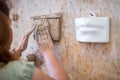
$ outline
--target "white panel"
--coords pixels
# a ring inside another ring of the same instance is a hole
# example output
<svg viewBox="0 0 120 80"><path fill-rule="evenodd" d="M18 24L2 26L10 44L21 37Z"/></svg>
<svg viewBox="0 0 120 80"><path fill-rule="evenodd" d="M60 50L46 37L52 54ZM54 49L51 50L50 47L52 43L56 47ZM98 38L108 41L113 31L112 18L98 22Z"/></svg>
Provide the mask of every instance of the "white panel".
<svg viewBox="0 0 120 80"><path fill-rule="evenodd" d="M109 42L109 18L107 17L89 17L85 18L77 18L75 19L76 33L76 39L77 41L86 42Z"/></svg>

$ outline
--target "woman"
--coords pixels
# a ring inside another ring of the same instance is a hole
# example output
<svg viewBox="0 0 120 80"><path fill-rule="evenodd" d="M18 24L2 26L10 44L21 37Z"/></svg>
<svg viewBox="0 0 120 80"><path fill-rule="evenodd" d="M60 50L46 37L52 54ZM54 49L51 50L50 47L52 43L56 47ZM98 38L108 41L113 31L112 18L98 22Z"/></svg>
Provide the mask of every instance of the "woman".
<svg viewBox="0 0 120 80"><path fill-rule="evenodd" d="M17 52L14 54L20 55L16 57L9 51L11 45L12 39L12 31L10 27L10 24L11 22L9 18L9 10L5 2L5 0L0 0L0 65L3 65L1 66L0 67L0 80L68 80L68 78L66 74L58 62L54 54L53 48L53 44L51 39L49 35L46 35L46 37L40 39L42 40L38 42L40 47L39 50L41 54L42 54L45 59L45 63L47 67L48 71L49 74L47 75L42 72L42 71L35 67L34 68L34 63L30 62L21 62L19 59L21 52L25 50L27 46L27 43L29 36L32 32L34 29L34 28L29 31L24 38L20 46L15 51ZM44 33L44 32L45 31L41 32Z"/></svg>

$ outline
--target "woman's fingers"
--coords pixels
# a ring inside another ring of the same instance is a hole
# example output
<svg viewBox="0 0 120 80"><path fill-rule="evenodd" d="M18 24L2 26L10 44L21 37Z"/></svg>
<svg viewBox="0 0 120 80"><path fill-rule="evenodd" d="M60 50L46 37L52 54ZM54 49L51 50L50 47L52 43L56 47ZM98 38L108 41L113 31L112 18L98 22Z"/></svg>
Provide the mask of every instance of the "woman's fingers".
<svg viewBox="0 0 120 80"><path fill-rule="evenodd" d="M30 34L34 31L36 27L35 24L33 24L29 32Z"/></svg>
<svg viewBox="0 0 120 80"><path fill-rule="evenodd" d="M42 43L46 44L46 47L48 45L52 45L51 42L52 44L52 40L51 37L47 28L43 28L45 27L43 26L38 27L43 29L39 29L37 32L38 40L41 44Z"/></svg>
<svg viewBox="0 0 120 80"><path fill-rule="evenodd" d="M46 35L48 35L45 30L41 30L39 33L41 34L37 35L41 37L39 37L40 41L44 41L45 39L45 42L48 38L48 36Z"/></svg>
<svg viewBox="0 0 120 80"><path fill-rule="evenodd" d="M51 39L50 35L47 29L45 30L47 38L47 39Z"/></svg>
<svg viewBox="0 0 120 80"><path fill-rule="evenodd" d="M35 29L36 27L34 23L33 26L28 30L26 34L27 36L31 35L31 34Z"/></svg>

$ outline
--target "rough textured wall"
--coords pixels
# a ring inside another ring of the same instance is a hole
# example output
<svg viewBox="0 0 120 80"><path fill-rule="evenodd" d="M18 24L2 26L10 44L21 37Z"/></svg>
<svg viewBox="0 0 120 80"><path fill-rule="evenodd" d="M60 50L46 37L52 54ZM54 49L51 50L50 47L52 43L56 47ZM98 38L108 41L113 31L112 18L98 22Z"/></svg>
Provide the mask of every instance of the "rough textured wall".
<svg viewBox="0 0 120 80"><path fill-rule="evenodd" d="M18 13L19 17L19 21L13 21L12 28L13 28L14 36L12 48L16 47L18 45L19 41L24 33L31 27L33 21L30 18L31 16L47 14L50 13L61 12L63 16L62 21L62 37L60 43L58 44L59 52L61 57L60 61L65 70L68 74L70 78L70 80L120 80L120 35L119 31L120 27L120 0L10 0L14 3L15 7L11 10L11 18L13 13ZM74 22L75 18L80 17L86 17L90 15L88 15L91 11L96 13L98 17L99 16L106 16L110 17L110 43L106 44L101 43L85 43L77 42L75 39L75 26ZM29 41L28 49L24 52L24 56L29 53L34 53L34 50L37 50L36 44L34 40L31 35L31 39Z"/></svg>

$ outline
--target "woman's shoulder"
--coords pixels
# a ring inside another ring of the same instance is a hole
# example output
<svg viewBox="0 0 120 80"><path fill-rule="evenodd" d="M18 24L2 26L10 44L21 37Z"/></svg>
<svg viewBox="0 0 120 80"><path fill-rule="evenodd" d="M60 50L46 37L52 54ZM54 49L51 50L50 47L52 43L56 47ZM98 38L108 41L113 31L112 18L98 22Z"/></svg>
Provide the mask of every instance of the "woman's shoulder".
<svg viewBox="0 0 120 80"><path fill-rule="evenodd" d="M32 76L34 72L34 63L33 62L29 62L17 61L12 61L10 62L0 70L0 72L5 73L9 75L12 75L10 76L16 78L16 80L28 80L32 79ZM7 77L6 75L5 77Z"/></svg>
<svg viewBox="0 0 120 80"><path fill-rule="evenodd" d="M34 62L26 62L18 60L14 60L16 61L11 61L6 65L8 66L12 66L12 67L16 66L14 67L18 66L23 67L28 67L26 66L30 67L28 66L34 67Z"/></svg>
<svg viewBox="0 0 120 80"><path fill-rule="evenodd" d="M17 61L12 61L8 64L8 68L9 66L13 68L11 69L15 71L15 74L19 74L17 75L25 78L26 77L31 77L34 71L34 63L33 62L29 62Z"/></svg>

